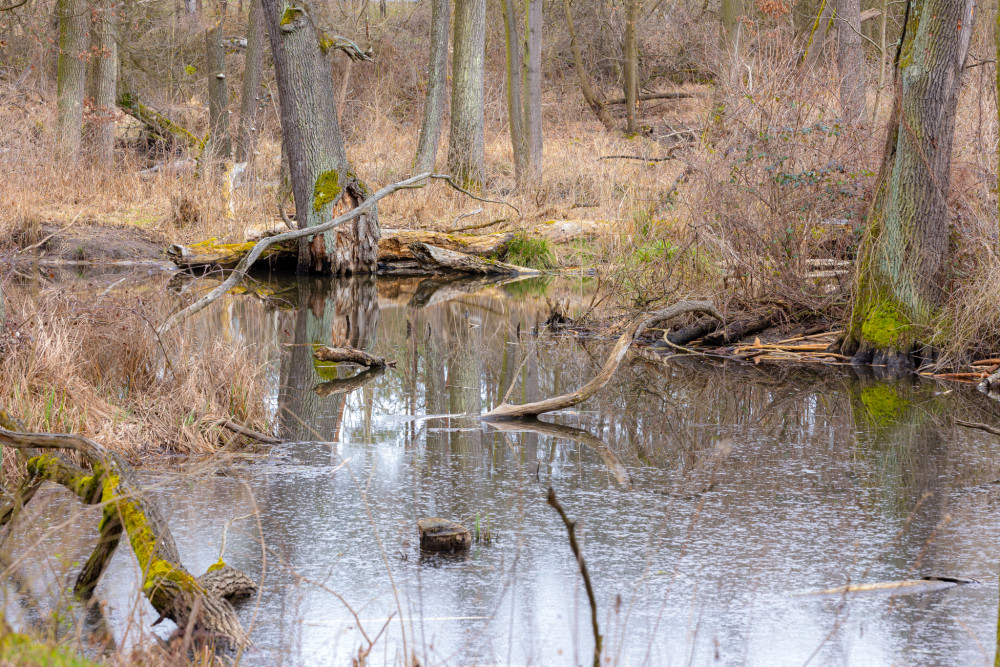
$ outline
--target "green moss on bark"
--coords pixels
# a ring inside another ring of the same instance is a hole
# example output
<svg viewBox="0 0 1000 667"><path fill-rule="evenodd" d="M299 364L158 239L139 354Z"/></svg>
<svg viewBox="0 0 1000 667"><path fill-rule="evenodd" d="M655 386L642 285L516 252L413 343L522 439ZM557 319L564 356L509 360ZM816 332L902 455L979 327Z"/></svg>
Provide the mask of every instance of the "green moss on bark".
<svg viewBox="0 0 1000 667"><path fill-rule="evenodd" d="M912 344L913 326L900 308L888 299L884 299L871 305L864 314L861 324L861 331L862 339L878 349L904 350Z"/></svg>
<svg viewBox="0 0 1000 667"><path fill-rule="evenodd" d="M328 204L334 202L341 193L341 189L339 183L339 176L337 170L329 170L323 172L317 177L314 188L313 199L313 210L318 213Z"/></svg>

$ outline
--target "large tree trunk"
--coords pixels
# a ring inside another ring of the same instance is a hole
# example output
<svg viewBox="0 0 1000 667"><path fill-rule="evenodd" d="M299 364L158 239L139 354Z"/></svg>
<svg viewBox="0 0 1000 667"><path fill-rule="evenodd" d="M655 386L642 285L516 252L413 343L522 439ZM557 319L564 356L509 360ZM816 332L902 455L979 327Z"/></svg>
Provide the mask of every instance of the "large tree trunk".
<svg viewBox="0 0 1000 667"><path fill-rule="evenodd" d="M570 7L570 0L563 0L563 6L566 19L574 65L579 81L581 92L586 102L608 132L614 132L618 129L612 117L605 106L595 95L590 85L589 78L584 67L581 52L577 40Z"/></svg>
<svg viewBox="0 0 1000 667"><path fill-rule="evenodd" d="M520 54L517 17L514 8L513 0L503 0L503 14L506 50L507 100L508 117L514 162L515 181L518 189L522 189L527 179L528 163L528 148L525 136Z"/></svg>
<svg viewBox="0 0 1000 667"><path fill-rule="evenodd" d="M260 0L250 0L247 41L241 103L239 128L237 138L237 161L246 162L249 168L253 162L259 130L258 126L260 114L263 73L263 65L266 37Z"/></svg>
<svg viewBox="0 0 1000 667"><path fill-rule="evenodd" d="M450 0L432 0L430 47L427 88L426 92L423 121L420 133L414 168L414 174L434 171L444 116L447 93L447 66L450 20Z"/></svg>
<svg viewBox="0 0 1000 667"><path fill-rule="evenodd" d="M894 370L904 370L913 366L913 353L920 343L929 343L927 335L942 302L942 274L949 253L947 207L955 118L963 68L971 37L974 0L910 0L899 62L899 81L896 102L875 198L857 263L858 270L848 339L845 345L859 363L885 364Z"/></svg>
<svg viewBox="0 0 1000 667"><path fill-rule="evenodd" d="M810 72L816 64L825 47L829 32L834 22L833 6L834 0L821 0L820 11L811 29L806 45L802 63L805 70Z"/></svg>
<svg viewBox="0 0 1000 667"><path fill-rule="evenodd" d="M118 50L112 6L110 0L101 0L96 9L92 26L88 84L88 95L91 105L86 134L89 150L95 162L108 166L112 163L115 134L114 118L116 111L117 96Z"/></svg>
<svg viewBox="0 0 1000 667"><path fill-rule="evenodd" d="M461 185L469 189L480 189L485 176L484 137L484 84L486 0L456 0L454 27L453 78L448 165L451 176Z"/></svg>
<svg viewBox="0 0 1000 667"><path fill-rule="evenodd" d="M59 50L57 68L57 118L56 122L58 154L64 158L76 158L81 145L86 65L86 58L88 47L88 29L90 13L84 0L58 0L56 7L59 26Z"/></svg>
<svg viewBox="0 0 1000 667"><path fill-rule="evenodd" d="M861 33L860 0L837 0L838 5L836 10L838 33L837 63L840 80L840 100L844 120L853 125L863 125L867 122L866 99L866 82L864 56Z"/></svg>
<svg viewBox="0 0 1000 667"><path fill-rule="evenodd" d="M737 81L740 74L740 57L743 15L743 0L722 0L720 12L721 23L720 44L723 59L722 64L724 75L723 80L731 85Z"/></svg>
<svg viewBox="0 0 1000 667"><path fill-rule="evenodd" d="M209 154L213 159L228 160L231 156L231 140L229 130L229 119L228 115L229 99L226 71L224 37L223 29L224 15L220 15L216 24L205 31L208 78L209 115L210 126Z"/></svg>
<svg viewBox="0 0 1000 667"><path fill-rule="evenodd" d="M524 65L524 83L523 88L525 140L528 146L529 168L532 175L537 177L542 171L543 145L541 90L541 60L543 25L542 0L525 0L526 33Z"/></svg>
<svg viewBox="0 0 1000 667"><path fill-rule="evenodd" d="M262 0L265 22L270 40L280 103L283 149L287 153L296 209L297 224L301 228L316 226L360 204L368 195L366 188L351 172L336 119L336 102L330 68L322 50L316 29L303 8L288 5L280 0ZM377 208L373 207L350 223L311 237L305 237L299 241L299 270L339 274L375 272L379 231Z"/></svg>
<svg viewBox="0 0 1000 667"><path fill-rule="evenodd" d="M638 49L636 31L636 25L638 18L639 0L627 0L624 42L624 94L626 110L626 134L634 134L637 130L636 116L637 112L638 72Z"/></svg>

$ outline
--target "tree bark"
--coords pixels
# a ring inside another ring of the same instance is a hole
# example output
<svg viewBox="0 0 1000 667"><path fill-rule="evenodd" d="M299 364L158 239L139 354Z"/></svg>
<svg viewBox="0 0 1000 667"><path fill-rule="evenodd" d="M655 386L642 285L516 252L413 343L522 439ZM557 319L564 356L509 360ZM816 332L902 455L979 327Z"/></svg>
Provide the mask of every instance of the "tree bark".
<svg viewBox="0 0 1000 667"><path fill-rule="evenodd" d="M830 29L834 23L833 6L834 0L821 0L820 12L814 23L807 41L802 63L805 70L810 71L814 68L825 47Z"/></svg>
<svg viewBox="0 0 1000 667"><path fill-rule="evenodd" d="M58 0L56 7L59 29L59 50L57 68L57 150L60 157L76 159L81 145L89 19L90 13L84 0Z"/></svg>
<svg viewBox="0 0 1000 667"><path fill-rule="evenodd" d="M737 81L740 71L740 58L743 10L743 0L722 0L720 12L721 23L720 44L723 59L722 66L725 73L724 80L731 85Z"/></svg>
<svg viewBox="0 0 1000 667"><path fill-rule="evenodd" d="M515 181L518 189L522 189L526 183L528 167L528 148L525 137L524 118L524 106L522 96L522 83L518 23L512 0L503 0L502 9L504 24L506 52L507 106L509 126L514 162Z"/></svg>
<svg viewBox="0 0 1000 667"><path fill-rule="evenodd" d="M414 166L414 173L432 172L435 168L437 154L444 117L447 94L447 67L450 21L450 0L432 0L431 15L430 51L428 69L428 76L423 119Z"/></svg>
<svg viewBox="0 0 1000 667"><path fill-rule="evenodd" d="M903 371L913 367L913 353L926 336L942 303L942 273L949 255L947 200L950 183L950 167L958 96L972 32L973 0L911 0L908 6L899 58L896 100L875 197L856 264L858 268L849 333L845 340L845 353L855 352L855 362L889 366L890 370Z"/></svg>
<svg viewBox="0 0 1000 667"><path fill-rule="evenodd" d="M523 94L525 139L528 149L529 170L533 178L542 172L543 143L541 92L542 77L541 68L541 60L543 25L542 0L525 0L526 34L525 46Z"/></svg>
<svg viewBox="0 0 1000 667"><path fill-rule="evenodd" d="M270 39L281 110L282 143L288 158L298 226L303 229L321 224L362 203L368 196L367 189L350 170L336 117L336 101L329 64L326 59L314 24L303 8L288 5L280 0L262 0L265 22ZM372 206L346 224L310 237L299 239L299 270L333 274L372 273L376 267L379 228L377 207Z"/></svg>
<svg viewBox="0 0 1000 667"><path fill-rule="evenodd" d="M247 40L247 45L242 91L239 128L237 138L237 160L247 163L248 169L252 166L259 130L264 53L266 37L262 13L261 0L250 0Z"/></svg>
<svg viewBox="0 0 1000 667"><path fill-rule="evenodd" d="M115 134L115 120L117 95L118 51L114 17L110 0L101 0L95 10L91 33L91 51L89 65L88 96L91 106L86 135L89 151L95 162L108 166L112 164Z"/></svg>
<svg viewBox="0 0 1000 667"><path fill-rule="evenodd" d="M636 25L638 18L639 0L627 0L624 43L624 95L626 111L626 134L636 134L637 128L636 117L637 113L638 73L638 49L636 33Z"/></svg>
<svg viewBox="0 0 1000 667"><path fill-rule="evenodd" d="M208 85L210 136L208 144L209 154L213 159L228 160L231 156L231 143L228 112L229 98L226 76L225 49L223 42L223 18L221 15L216 24L206 29L206 55L208 74Z"/></svg>
<svg viewBox="0 0 1000 667"><path fill-rule="evenodd" d="M573 56L574 66L580 83L581 91L585 101L608 132L614 132L618 130L614 120L603 103L598 99L591 88L588 75L585 71L579 46L577 40L570 7L569 0L563 0L563 6L570 38L571 51Z"/></svg>
<svg viewBox="0 0 1000 667"><path fill-rule="evenodd" d="M837 0L836 14L838 33L837 63L840 80L840 98L843 117L846 122L852 125L864 125L867 121L866 98L866 82L864 56L861 33L860 0Z"/></svg>
<svg viewBox="0 0 1000 667"><path fill-rule="evenodd" d="M465 189L481 189L485 175L484 134L484 89L486 0L456 0L454 26L453 79L448 164L450 175Z"/></svg>

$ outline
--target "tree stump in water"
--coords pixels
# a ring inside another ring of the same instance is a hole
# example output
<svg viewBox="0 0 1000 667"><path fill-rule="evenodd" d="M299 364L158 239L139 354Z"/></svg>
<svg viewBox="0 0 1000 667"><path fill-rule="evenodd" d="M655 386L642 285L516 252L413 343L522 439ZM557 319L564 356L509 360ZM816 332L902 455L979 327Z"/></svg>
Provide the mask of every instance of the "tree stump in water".
<svg viewBox="0 0 1000 667"><path fill-rule="evenodd" d="M446 519L438 518L426 518L418 521L418 528L420 536L420 550L437 552L446 551L458 551L470 549L472 542L472 536L469 530L460 524Z"/></svg>

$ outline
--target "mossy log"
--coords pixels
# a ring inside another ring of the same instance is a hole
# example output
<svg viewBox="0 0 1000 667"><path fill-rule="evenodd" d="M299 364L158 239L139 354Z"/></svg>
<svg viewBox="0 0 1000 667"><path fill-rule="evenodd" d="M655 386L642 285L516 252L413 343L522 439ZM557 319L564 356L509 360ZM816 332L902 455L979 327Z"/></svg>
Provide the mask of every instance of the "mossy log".
<svg viewBox="0 0 1000 667"><path fill-rule="evenodd" d="M198 635L228 647L243 645L249 642L229 599L252 592L256 587L250 579L220 561L201 577L194 577L181 564L179 553L166 522L155 505L147 500L130 467L121 458L87 438L64 434L24 433L0 428L0 443L22 450L69 450L77 453L92 467L89 472L71 463L59 454L43 453L30 458L27 465L28 477L32 484L45 480L60 484L73 493L85 504L101 504L103 508L98 544L76 581L76 593L84 598L88 597L108 564L121 536L126 535L141 568L143 593L162 618L169 618L180 628L187 628L191 623ZM0 516L10 520L18 513L3 507ZM24 506L24 498L12 502Z"/></svg>
<svg viewBox="0 0 1000 667"><path fill-rule="evenodd" d="M314 356L317 360L327 362L345 362L352 363L371 368L384 368L387 364L385 358L381 357L377 357L365 351L350 347L341 347L319 346L314 351ZM394 366L395 362L390 362L388 366Z"/></svg>
<svg viewBox="0 0 1000 667"><path fill-rule="evenodd" d="M205 139L199 138L186 129L155 110L141 103L135 94L126 92L119 96L118 105L121 109L142 123L153 136L165 142L175 141L190 148L196 156L200 156L205 144Z"/></svg>

